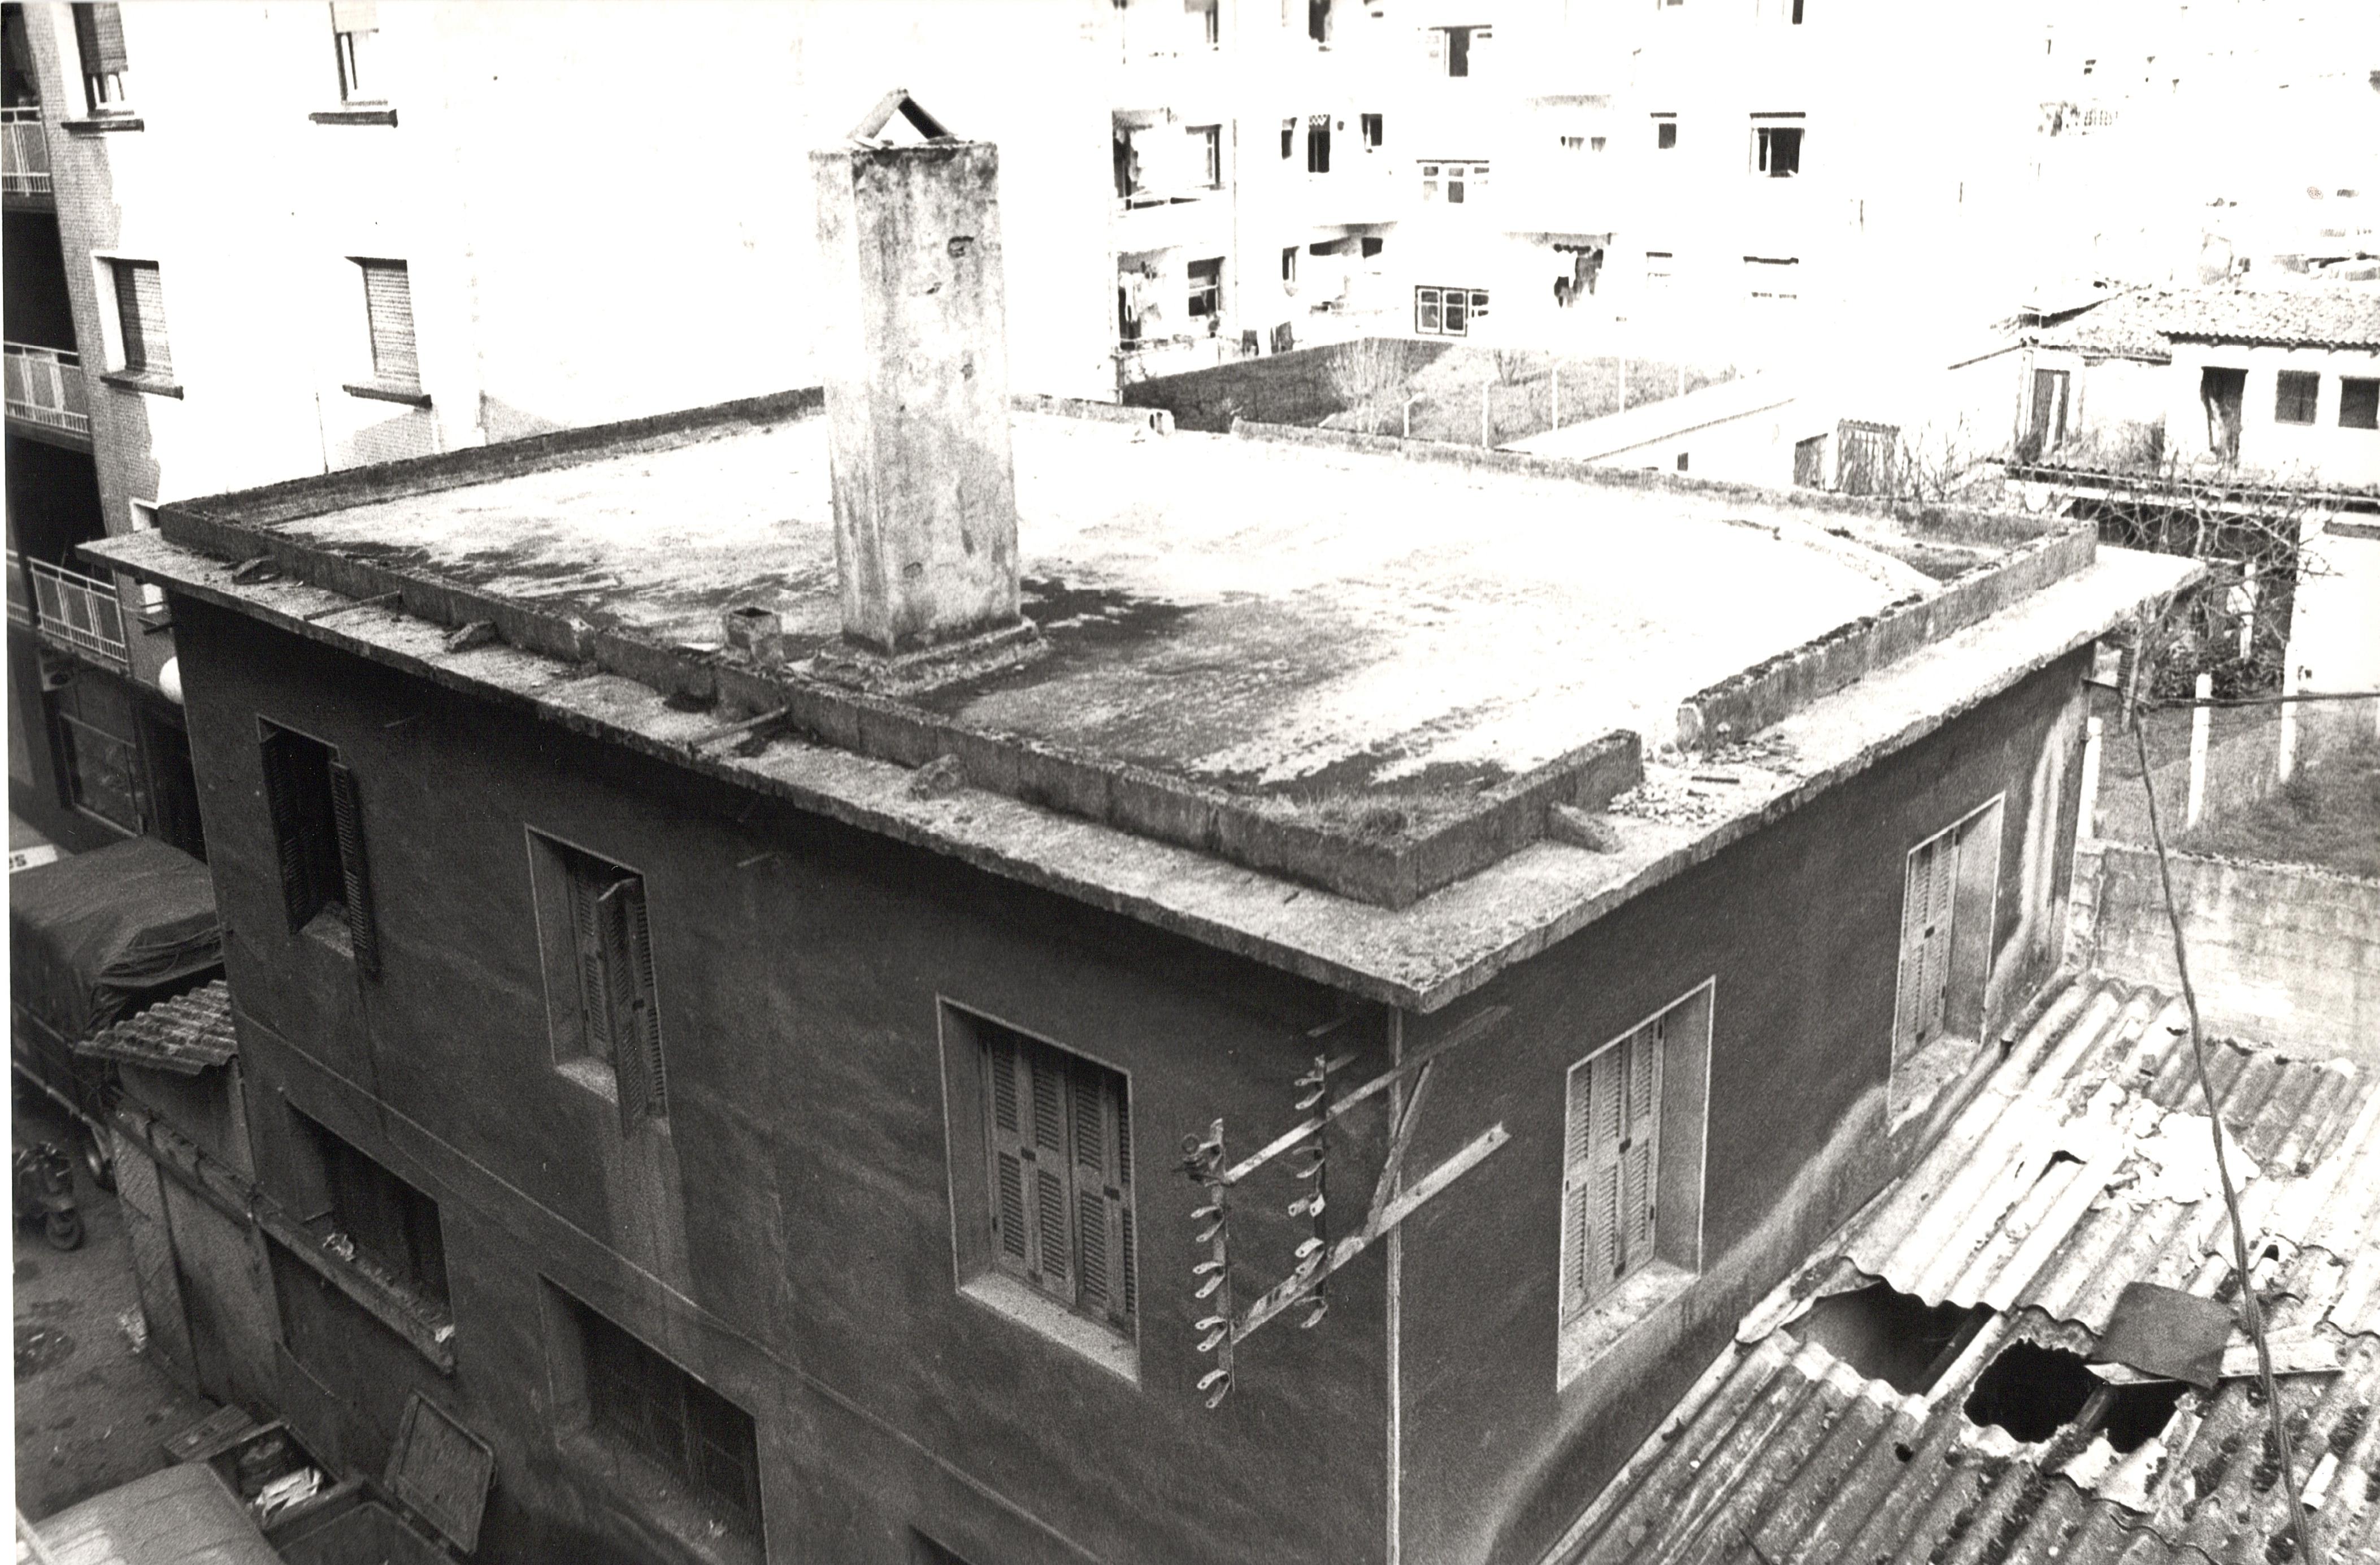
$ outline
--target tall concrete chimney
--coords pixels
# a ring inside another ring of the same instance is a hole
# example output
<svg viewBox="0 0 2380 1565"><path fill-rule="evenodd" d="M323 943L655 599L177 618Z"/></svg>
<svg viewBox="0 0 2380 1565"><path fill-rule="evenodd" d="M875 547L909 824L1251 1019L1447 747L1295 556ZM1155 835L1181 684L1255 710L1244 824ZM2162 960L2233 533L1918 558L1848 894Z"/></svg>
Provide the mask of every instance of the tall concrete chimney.
<svg viewBox="0 0 2380 1565"><path fill-rule="evenodd" d="M864 119L848 144L812 153L823 270L824 376L843 632L855 651L887 660L1022 628L995 145L954 139L899 90ZM919 145L886 145L877 136L896 108L929 139Z"/></svg>

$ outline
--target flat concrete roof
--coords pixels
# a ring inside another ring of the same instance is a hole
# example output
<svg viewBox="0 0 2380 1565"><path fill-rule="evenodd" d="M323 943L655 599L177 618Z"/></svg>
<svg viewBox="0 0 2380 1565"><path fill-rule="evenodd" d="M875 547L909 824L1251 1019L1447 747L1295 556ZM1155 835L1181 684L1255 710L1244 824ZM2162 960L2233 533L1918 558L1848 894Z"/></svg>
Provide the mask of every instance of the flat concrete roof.
<svg viewBox="0 0 2380 1565"><path fill-rule="evenodd" d="M1122 421L1024 416L1016 421L1023 556L1050 653L1032 665L899 702L831 691L718 649L722 609L757 600L779 608L799 655L834 630L822 422L770 405L567 434L164 507L160 530L84 546L100 563L450 687L518 701L540 717L1379 1001L1428 1012L2098 636L2197 574L2191 561L2088 547L2088 535L1992 545L1989 524L1912 541L1877 506L1596 472L1531 458L1320 449L1297 442L1142 434ZM1684 791L1694 759L1595 751L1595 786L1536 787L1612 724L1669 729L1670 706L1691 694L1764 741L1729 764L1741 782L1691 811L1605 813L1597 850L1548 836L1557 803L1599 811L1626 784ZM1304 789L1370 798L1497 800L1440 833L1292 822L1289 848L1263 839L1260 803ZM1378 845L1389 836L1402 891L1342 890L1328 868ZM723 725L780 702L795 717L722 745ZM945 753L965 762L957 784L922 788L917 767ZM1939 580L1941 554L2010 562ZM454 638L453 628L480 618L497 634Z"/></svg>
<svg viewBox="0 0 2380 1565"><path fill-rule="evenodd" d="M1229 788L1275 792L1475 789L1527 773L1616 727L1666 740L1680 703L1696 691L1897 600L1938 589L1936 580L1876 549L1827 533L1803 512L1729 495L1593 487L1531 475L1399 464L1375 456L1196 434L1154 434L1122 423L1022 412L1014 419L1024 603L1050 647L1041 660L911 699L988 731ZM839 637L826 419L816 415L692 431L670 445L274 522L285 537L676 645L716 651L725 607L755 603L778 611L796 661Z"/></svg>

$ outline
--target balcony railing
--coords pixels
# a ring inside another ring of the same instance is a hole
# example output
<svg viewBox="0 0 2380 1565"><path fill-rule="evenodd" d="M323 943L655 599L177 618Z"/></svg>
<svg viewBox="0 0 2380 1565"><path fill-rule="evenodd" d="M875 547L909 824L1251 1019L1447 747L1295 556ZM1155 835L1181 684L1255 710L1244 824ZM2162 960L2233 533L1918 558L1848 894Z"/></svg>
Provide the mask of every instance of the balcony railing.
<svg viewBox="0 0 2380 1565"><path fill-rule="evenodd" d="M5 344L6 379L6 409L7 416L89 437L88 388L80 373L79 354L71 350L8 342Z"/></svg>
<svg viewBox="0 0 2380 1565"><path fill-rule="evenodd" d="M0 159L0 192L8 195L47 195L53 193L53 181L46 133L37 106L10 106L0 110L0 135L5 135L5 157Z"/></svg>
<svg viewBox="0 0 2380 1565"><path fill-rule="evenodd" d="M37 629L42 638L122 672L129 672L129 661L121 605L114 584L38 559L25 562L34 593Z"/></svg>

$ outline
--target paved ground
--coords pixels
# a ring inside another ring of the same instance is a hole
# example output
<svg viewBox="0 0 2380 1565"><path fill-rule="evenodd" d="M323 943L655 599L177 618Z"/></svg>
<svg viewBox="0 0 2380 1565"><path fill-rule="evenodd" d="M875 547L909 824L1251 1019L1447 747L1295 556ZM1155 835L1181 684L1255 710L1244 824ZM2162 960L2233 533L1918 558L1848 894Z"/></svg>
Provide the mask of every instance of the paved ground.
<svg viewBox="0 0 2380 1565"><path fill-rule="evenodd" d="M34 1521L166 1464L159 1442L203 1416L213 1405L177 1388L151 1360L135 1351L119 1317L138 1308L128 1245L115 1197L94 1188L78 1167L77 1194L88 1233L80 1250L55 1252L31 1224L17 1228L14 1242L13 1292L16 1355L16 1506ZM44 1139L69 1145L67 1117L52 1104L25 1093L12 1113L14 1140Z"/></svg>

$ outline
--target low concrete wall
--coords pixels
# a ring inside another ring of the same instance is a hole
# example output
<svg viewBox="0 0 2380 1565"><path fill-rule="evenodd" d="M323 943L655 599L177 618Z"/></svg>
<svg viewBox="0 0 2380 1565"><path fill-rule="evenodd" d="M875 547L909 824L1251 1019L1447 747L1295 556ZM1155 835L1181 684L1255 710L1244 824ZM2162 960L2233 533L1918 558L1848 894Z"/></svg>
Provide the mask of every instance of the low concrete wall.
<svg viewBox="0 0 2380 1565"><path fill-rule="evenodd" d="M2193 981L2207 1032L2325 1057L2343 1055L2380 1069L2380 883L2315 868L2173 853L2169 861ZM2103 842L2082 854L2077 882L2090 874L2096 856L2095 941L2096 962L2106 969L2169 987L2179 986L2170 929L2155 850Z"/></svg>

